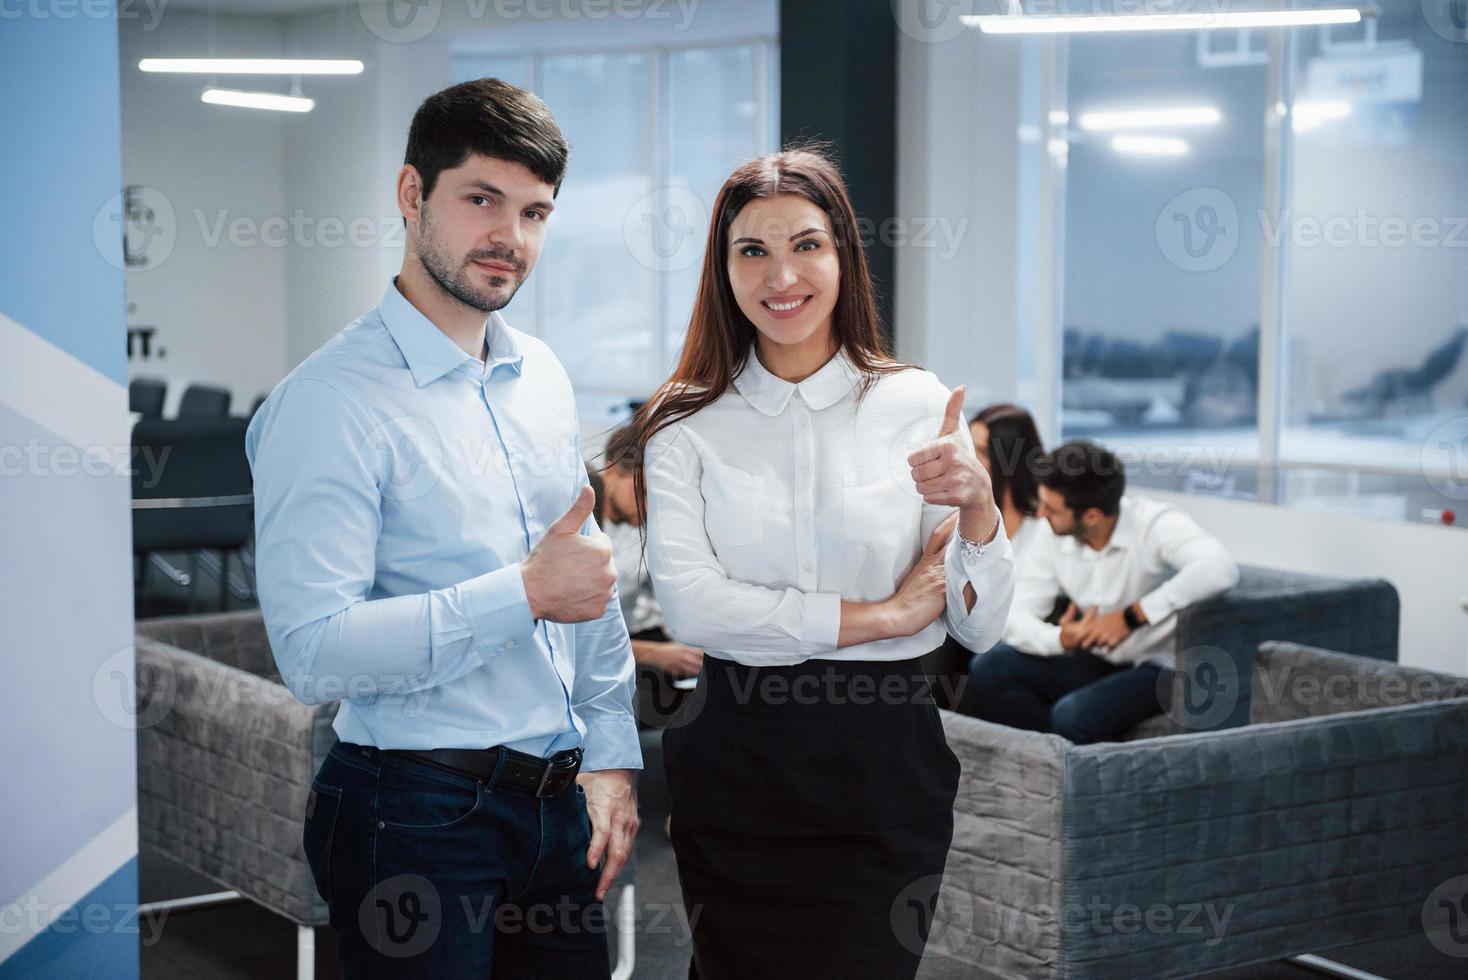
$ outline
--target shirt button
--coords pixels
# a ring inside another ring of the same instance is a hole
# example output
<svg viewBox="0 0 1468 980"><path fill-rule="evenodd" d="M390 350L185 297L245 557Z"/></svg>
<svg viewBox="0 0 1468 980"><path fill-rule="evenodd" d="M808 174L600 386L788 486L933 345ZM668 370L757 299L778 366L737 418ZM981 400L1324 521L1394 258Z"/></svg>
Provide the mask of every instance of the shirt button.
<svg viewBox="0 0 1468 980"><path fill-rule="evenodd" d="M502 646L502 650L508 650L512 649L515 645L514 641L506 641Z"/></svg>
<svg viewBox="0 0 1468 980"><path fill-rule="evenodd" d="M806 562L802 564L802 570L808 573L813 571L813 566L811 562Z"/></svg>

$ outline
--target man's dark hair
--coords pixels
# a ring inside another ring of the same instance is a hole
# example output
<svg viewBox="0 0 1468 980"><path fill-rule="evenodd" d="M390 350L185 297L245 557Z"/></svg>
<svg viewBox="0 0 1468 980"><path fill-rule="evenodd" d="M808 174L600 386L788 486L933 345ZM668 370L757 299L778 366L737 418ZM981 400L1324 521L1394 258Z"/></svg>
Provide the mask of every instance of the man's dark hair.
<svg viewBox="0 0 1468 980"><path fill-rule="evenodd" d="M1065 504L1076 516L1093 507L1098 508L1106 516L1116 515L1125 489L1125 468L1113 453L1089 441L1078 440L1065 443L1046 455L1038 468L1037 476L1041 485L1060 494Z"/></svg>
<svg viewBox="0 0 1468 980"><path fill-rule="evenodd" d="M566 170L570 149L546 104L534 94L494 78L483 78L458 84L429 96L419 107L411 122L404 163L415 167L421 176L423 198L429 197L441 172L459 166L472 154L519 163L558 192Z"/></svg>
<svg viewBox="0 0 1468 980"><path fill-rule="evenodd" d="M603 468L614 466L625 473L631 474L636 470L638 449L635 426L623 425L609 435L603 454L605 462Z"/></svg>

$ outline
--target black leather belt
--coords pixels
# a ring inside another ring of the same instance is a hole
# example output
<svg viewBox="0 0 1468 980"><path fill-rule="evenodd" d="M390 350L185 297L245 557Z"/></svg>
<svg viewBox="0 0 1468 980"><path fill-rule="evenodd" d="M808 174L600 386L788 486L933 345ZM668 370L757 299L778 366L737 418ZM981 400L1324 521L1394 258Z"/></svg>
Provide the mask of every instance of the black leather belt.
<svg viewBox="0 0 1468 980"><path fill-rule="evenodd" d="M496 787L506 786L527 792L538 798L553 797L573 786L583 757L581 748L563 751L547 759L500 746L486 749L389 750L386 754L408 758Z"/></svg>

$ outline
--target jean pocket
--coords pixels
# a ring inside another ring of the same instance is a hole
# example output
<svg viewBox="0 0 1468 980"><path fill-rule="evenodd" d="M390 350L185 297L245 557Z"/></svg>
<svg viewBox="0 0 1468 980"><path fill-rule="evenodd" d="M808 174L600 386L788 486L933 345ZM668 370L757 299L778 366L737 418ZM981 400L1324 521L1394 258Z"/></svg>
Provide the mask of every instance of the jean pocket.
<svg viewBox="0 0 1468 980"><path fill-rule="evenodd" d="M475 781L446 774L442 776L410 762L396 762L381 771L378 784L377 805L378 819L385 829L408 831L447 830L469 819L481 806L485 791L482 785Z"/></svg>
<svg viewBox="0 0 1468 980"><path fill-rule="evenodd" d="M342 792L340 788L328 786L316 780L312 784L307 800L303 832L303 848L317 891L325 901L330 901L331 874L331 853L335 830L341 808Z"/></svg>

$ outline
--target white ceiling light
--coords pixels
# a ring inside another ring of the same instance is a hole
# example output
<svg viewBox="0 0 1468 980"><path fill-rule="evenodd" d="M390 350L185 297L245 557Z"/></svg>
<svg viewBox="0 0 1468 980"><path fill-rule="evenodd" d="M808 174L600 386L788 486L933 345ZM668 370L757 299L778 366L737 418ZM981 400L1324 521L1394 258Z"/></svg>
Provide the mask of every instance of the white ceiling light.
<svg viewBox="0 0 1468 980"><path fill-rule="evenodd" d="M137 63L139 70L146 72L209 74L357 75L363 72L364 64L359 60L327 59L251 59L229 58L144 58Z"/></svg>
<svg viewBox="0 0 1468 980"><path fill-rule="evenodd" d="M1217 108L1206 106L1165 109L1147 109L1087 112L1080 115L1079 122L1080 128L1087 131L1107 131L1165 126L1189 126L1214 125L1220 122L1221 114Z"/></svg>
<svg viewBox="0 0 1468 980"><path fill-rule="evenodd" d="M1351 24L1376 15L1375 7L1347 7L1295 10L1270 10L1141 14L1045 15L1006 14L1002 15L965 15L960 18L965 25L990 34L1092 33L1140 31L1212 30L1236 28L1264 28Z"/></svg>
<svg viewBox="0 0 1468 980"><path fill-rule="evenodd" d="M218 105L302 113L311 111L314 107L314 100L306 97L283 95L273 93L219 89L206 89L201 96L202 102Z"/></svg>
<svg viewBox="0 0 1468 980"><path fill-rule="evenodd" d="M1170 156L1180 156L1188 153L1188 143L1180 138L1131 135L1124 134L1113 137L1111 147L1118 152L1132 154Z"/></svg>

